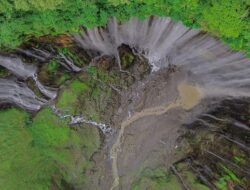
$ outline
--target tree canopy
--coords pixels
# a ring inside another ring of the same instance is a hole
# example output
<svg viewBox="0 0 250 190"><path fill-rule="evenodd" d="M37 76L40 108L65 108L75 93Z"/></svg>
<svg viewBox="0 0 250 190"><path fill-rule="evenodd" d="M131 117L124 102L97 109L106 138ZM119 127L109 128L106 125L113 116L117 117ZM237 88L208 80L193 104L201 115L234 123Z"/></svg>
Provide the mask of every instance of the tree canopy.
<svg viewBox="0 0 250 190"><path fill-rule="evenodd" d="M77 32L80 26L91 27L105 25L109 16L115 16L121 20L126 20L133 16L137 16L143 18L152 15L169 16L176 20L180 20L185 24L191 27L199 28L221 38L228 43L235 49L244 50L250 54L250 0L195 0L0 0L0 47L11 48L18 46L24 41L32 37L36 37L50 34L53 35Z"/></svg>

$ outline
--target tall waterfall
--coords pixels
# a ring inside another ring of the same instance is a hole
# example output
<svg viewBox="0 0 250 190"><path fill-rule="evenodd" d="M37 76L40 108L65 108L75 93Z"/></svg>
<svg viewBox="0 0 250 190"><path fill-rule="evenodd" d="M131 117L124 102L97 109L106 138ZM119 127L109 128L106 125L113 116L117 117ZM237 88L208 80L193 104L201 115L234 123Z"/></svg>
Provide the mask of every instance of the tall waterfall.
<svg viewBox="0 0 250 190"><path fill-rule="evenodd" d="M234 96L250 96L250 61L242 52L233 52L229 47L218 40L199 30L187 28L179 22L175 22L169 18L157 17L151 17L143 21L134 17L125 23L120 23L114 18L111 19L105 28L84 29L81 34L77 34L73 37L83 48L97 51L101 54L112 55L116 57L119 64L119 56L117 48L122 44L129 45L131 48L147 58L152 66L152 70L155 71L167 66L171 63L188 72L193 76L195 83L201 87L206 95L215 96L223 95Z"/></svg>
<svg viewBox="0 0 250 190"><path fill-rule="evenodd" d="M16 105L28 110L32 111L36 111L40 109L43 104L47 103L47 100L37 97L33 91L23 82L18 81L17 79L20 79L24 81L29 78L33 79L37 87L41 93L50 99L54 99L56 96L56 92L55 90L45 86L37 79L37 67L34 65L30 65L23 62L20 58L14 57L8 57L0 55L0 66L4 67L12 73L15 77L10 78L6 79L0 79L0 102L16 104Z"/></svg>
<svg viewBox="0 0 250 190"><path fill-rule="evenodd" d="M46 99L38 98L31 89L28 88L26 84L22 82L18 82L14 79L0 79L0 103L9 103L14 104L24 109L31 111L36 111L40 109L42 105L46 104Z"/></svg>

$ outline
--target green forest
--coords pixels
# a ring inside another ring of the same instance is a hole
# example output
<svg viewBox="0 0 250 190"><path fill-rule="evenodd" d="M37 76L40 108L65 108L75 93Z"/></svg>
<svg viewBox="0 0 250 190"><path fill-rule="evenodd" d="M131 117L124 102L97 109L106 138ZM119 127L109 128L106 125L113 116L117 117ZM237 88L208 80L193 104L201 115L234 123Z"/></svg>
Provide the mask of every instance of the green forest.
<svg viewBox="0 0 250 190"><path fill-rule="evenodd" d="M95 26L100 26L105 25L109 17L114 16L123 21L135 16L142 19L151 15L169 16L176 20L181 21L186 25L194 28L198 28L222 39L232 47L237 50L243 50L250 55L250 27L249 23L250 19L250 0L159 0L70 0L2 0L0 3L0 42L1 48L13 48L19 45L24 41L28 40L33 37L48 35L56 35L64 33L73 33L78 32L80 26L91 28Z"/></svg>

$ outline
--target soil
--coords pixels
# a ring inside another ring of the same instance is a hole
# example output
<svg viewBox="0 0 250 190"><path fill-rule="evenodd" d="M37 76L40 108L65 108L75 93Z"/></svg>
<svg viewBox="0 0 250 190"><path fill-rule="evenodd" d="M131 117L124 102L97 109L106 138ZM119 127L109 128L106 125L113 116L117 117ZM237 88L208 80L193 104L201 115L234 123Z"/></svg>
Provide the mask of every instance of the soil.
<svg viewBox="0 0 250 190"><path fill-rule="evenodd" d="M154 168L160 165L169 166L184 156L184 152L178 150L179 144L177 141L180 135L179 131L182 125L186 123L191 122L204 107L199 103L203 95L201 90L190 81L184 71L169 69L165 69L155 73L144 76L141 80L137 80L125 90L122 91L120 98L120 105L112 118L113 128L117 131L112 136L108 137L102 150L98 153L94 155L93 159L96 164L95 168L89 174L91 177L91 183L88 184L88 188L108 190L111 189L131 189L132 182L136 179L145 168Z"/></svg>

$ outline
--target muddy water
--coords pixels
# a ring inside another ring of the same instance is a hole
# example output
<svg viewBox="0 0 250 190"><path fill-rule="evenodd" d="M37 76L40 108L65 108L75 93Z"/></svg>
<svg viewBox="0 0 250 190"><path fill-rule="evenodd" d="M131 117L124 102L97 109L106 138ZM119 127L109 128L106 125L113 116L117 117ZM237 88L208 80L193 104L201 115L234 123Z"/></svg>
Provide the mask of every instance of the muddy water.
<svg viewBox="0 0 250 190"><path fill-rule="evenodd" d="M183 107L185 109L190 109L199 103L203 95L201 90L198 87L184 83L181 83L178 87L179 96L180 96L179 98L175 104L179 102L182 108Z"/></svg>
<svg viewBox="0 0 250 190"><path fill-rule="evenodd" d="M112 171L114 180L111 189L112 190L119 186L119 181L118 164L117 160L120 150L122 142L122 138L126 127L130 126L132 123L144 117L156 115L161 115L172 109L179 107L184 108L182 109L188 110L192 108L199 103L203 95L201 91L198 87L183 82L178 85L179 98L176 101L165 106L159 106L151 108L148 108L136 113L130 117L126 119L121 123L121 127L116 140L111 149L112 167Z"/></svg>

